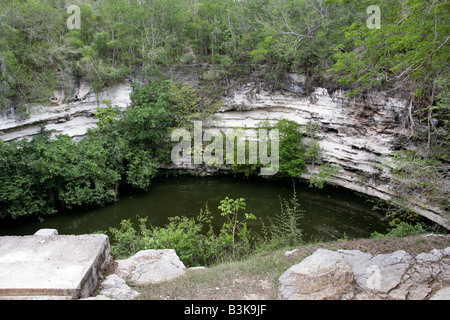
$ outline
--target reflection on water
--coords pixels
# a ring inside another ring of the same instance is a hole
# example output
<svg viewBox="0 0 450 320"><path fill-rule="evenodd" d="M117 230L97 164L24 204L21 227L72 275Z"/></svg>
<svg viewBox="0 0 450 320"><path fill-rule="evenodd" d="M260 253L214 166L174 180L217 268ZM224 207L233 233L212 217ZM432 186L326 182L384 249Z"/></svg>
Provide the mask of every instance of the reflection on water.
<svg viewBox="0 0 450 320"><path fill-rule="evenodd" d="M68 210L63 213L45 218L43 222L33 221L21 226L6 226L0 227L1 235L22 235L31 234L42 228L56 228L60 234L83 234L120 226L121 219L131 219L136 222L138 217L148 217L148 223L161 226L168 222L167 217L184 215L189 216L196 216L207 202L211 211L218 214L217 208L220 201L227 196L234 198L240 197L245 198L247 205L247 212L251 212L259 218L264 218L280 212L280 197L288 200L292 197L293 187L292 182L284 182L259 179L234 179L230 177L211 177L207 178L185 177L156 178L149 191L130 194L123 194L119 202L101 208ZM306 240L332 240L346 237L351 238L368 237L373 231L384 232L387 226L382 220L384 216L382 212L372 210L372 206L363 199L352 192L339 188L329 187L322 190L312 189L303 184L296 184L297 195L304 213L302 224ZM251 226L257 230L262 225L259 220L251 223Z"/></svg>

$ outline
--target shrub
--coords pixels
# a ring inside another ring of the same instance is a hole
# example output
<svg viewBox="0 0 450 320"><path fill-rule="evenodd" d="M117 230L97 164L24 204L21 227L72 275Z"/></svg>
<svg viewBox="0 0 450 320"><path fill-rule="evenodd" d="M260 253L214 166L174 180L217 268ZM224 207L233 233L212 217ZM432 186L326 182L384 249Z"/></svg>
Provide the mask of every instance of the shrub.
<svg viewBox="0 0 450 320"><path fill-rule="evenodd" d="M133 224L130 219L122 220L119 229L115 228L108 228L111 234L115 241L111 245L111 253L118 258L123 258L128 256L142 249L143 245L144 238L139 235L138 231L134 228ZM145 221L140 221L145 223Z"/></svg>
<svg viewBox="0 0 450 320"><path fill-rule="evenodd" d="M299 125L294 121L282 119L276 124L275 128L279 130L280 136L279 144L280 148L279 153L280 156L279 163L280 161L279 172L281 176L290 177L299 177L303 172L306 166L306 148L302 142L302 133L300 130Z"/></svg>
<svg viewBox="0 0 450 320"><path fill-rule="evenodd" d="M182 262L188 266L210 265L216 262L231 259L241 258L251 251L253 237L245 222L250 219L257 219L251 214L243 213L244 219L240 221L240 210L245 209L245 199L241 198L236 200L227 198L221 201L221 216L226 217L227 221L222 226L219 232L215 232L212 225L213 217L207 205L195 218L182 217L178 216L169 218L169 223L162 227L153 226L147 227L147 218L139 218L139 231L135 229L130 220L122 220L120 229L110 228L113 239L111 247L113 254L119 257L125 257L131 255L140 250L153 249L174 249Z"/></svg>
<svg viewBox="0 0 450 320"><path fill-rule="evenodd" d="M389 229L388 233L384 234L379 233L375 232L371 234L371 238L393 238L404 237L423 234L425 233L425 231L423 227L420 223L418 223L414 225L410 223L406 222L400 222L393 228Z"/></svg>
<svg viewBox="0 0 450 320"><path fill-rule="evenodd" d="M272 218L269 218L269 224L264 224L261 233L258 237L258 251L267 251L276 249L287 246L301 245L303 233L300 224L300 222L303 216L303 212L300 208L300 204L297 198L295 187L295 185L292 198L288 201L284 199L280 199L281 211Z"/></svg>
<svg viewBox="0 0 450 320"><path fill-rule="evenodd" d="M147 227L147 218L139 218L139 230L135 229L130 220L123 220L119 229L113 228L109 229L113 239L111 246L113 254L120 258L129 256L140 250L153 249L174 249L181 260L187 266L211 265L219 262L242 259L255 252L267 251L285 246L292 246L302 243L302 231L298 223L302 217L302 212L294 189L294 196L289 202L281 199L281 212L269 221L269 225L264 225L262 235L254 235L252 231L247 225L247 221L257 219L253 214L245 212L246 204L244 198L232 199L227 197L219 203L220 216L226 220L219 230L215 231L212 223L214 218L207 205L204 210L200 210L200 214L193 218L183 216L169 217L169 223L162 227L153 226Z"/></svg>

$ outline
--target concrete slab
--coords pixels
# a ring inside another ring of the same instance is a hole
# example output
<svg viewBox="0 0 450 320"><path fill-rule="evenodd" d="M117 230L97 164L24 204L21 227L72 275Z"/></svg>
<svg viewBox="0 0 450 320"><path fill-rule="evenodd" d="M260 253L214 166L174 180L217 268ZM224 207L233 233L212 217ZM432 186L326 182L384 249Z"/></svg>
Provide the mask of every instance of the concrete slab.
<svg viewBox="0 0 450 320"><path fill-rule="evenodd" d="M31 236L14 236L0 237L0 299L10 299L14 297L21 299L25 297L39 299L39 297L55 297L75 299L89 297L96 288L99 274L108 267L111 261L109 240L106 235L59 235L48 231L39 232Z"/></svg>

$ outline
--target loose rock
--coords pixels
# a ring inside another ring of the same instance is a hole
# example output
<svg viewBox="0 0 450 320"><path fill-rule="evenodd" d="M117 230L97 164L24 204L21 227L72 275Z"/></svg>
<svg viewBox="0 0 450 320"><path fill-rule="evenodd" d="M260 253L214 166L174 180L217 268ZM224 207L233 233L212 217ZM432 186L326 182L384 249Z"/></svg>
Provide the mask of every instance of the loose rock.
<svg viewBox="0 0 450 320"><path fill-rule="evenodd" d="M115 274L110 274L101 284L100 295L113 299L122 300L128 300L135 299L139 294L138 292L130 288L126 283L126 281Z"/></svg>
<svg viewBox="0 0 450 320"><path fill-rule="evenodd" d="M186 269L183 263L179 258L174 249L166 249L164 250L146 250L140 251L128 259L124 260L117 260L117 267L115 273L119 276L136 284L141 285L156 283L172 279L180 276L184 274Z"/></svg>

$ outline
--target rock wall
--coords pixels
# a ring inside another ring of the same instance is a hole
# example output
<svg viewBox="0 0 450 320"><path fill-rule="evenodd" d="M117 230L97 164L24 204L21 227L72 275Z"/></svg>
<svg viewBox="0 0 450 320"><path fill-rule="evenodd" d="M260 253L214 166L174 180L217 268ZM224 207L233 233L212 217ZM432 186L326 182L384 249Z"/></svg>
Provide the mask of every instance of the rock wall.
<svg viewBox="0 0 450 320"><path fill-rule="evenodd" d="M390 172L381 165L383 160L402 147L408 147L410 131L401 124L405 118L405 101L390 97L385 93L379 92L368 95L365 101L357 101L347 97L346 92L339 90L329 92L326 88L317 87L312 89L308 87L306 77L288 77L283 90L270 90L263 83L253 82L242 86L227 97L225 105L216 116L216 120L211 121L211 126L221 128L245 127L254 128L262 121L276 122L281 119L293 120L304 126L310 121L318 123L320 128L317 134L320 138L319 143L323 151L323 161L340 168L340 173L332 177L330 183L385 200L390 200L392 193L389 187ZM442 210L417 203L412 209L431 220L450 229L450 218ZM302 178L309 179L313 170L310 165ZM306 96L303 92L309 92Z"/></svg>
<svg viewBox="0 0 450 320"><path fill-rule="evenodd" d="M408 133L396 121L403 108L403 102L395 99L385 97L380 95L372 97L370 105L355 107L342 91L337 91L330 95L325 88L317 88L308 97L285 91L269 92L260 88L256 89L249 84L240 90L235 92L233 97L229 98L226 105L217 116L219 119L213 122L213 126L220 127L256 127L259 122L266 120L273 123L281 119L293 120L304 126L310 121L320 124L318 133L324 161L341 168L341 173L333 179L334 183L353 190L384 199L389 198L388 178L390 174L381 168L381 156L388 156L399 147L400 141L399 137L403 137ZM308 178L312 172L308 171L303 177Z"/></svg>
<svg viewBox="0 0 450 320"><path fill-rule="evenodd" d="M305 125L310 121L318 123L320 127L318 133L323 154L323 161L339 167L341 172L331 178L331 183L365 194L386 200L390 198L389 179L390 173L380 166L383 157L388 157L396 150L406 145L410 132L401 123L405 116L405 101L390 97L381 91L368 96L365 102L349 99L341 89L330 92L324 88L311 86L306 76L300 76L292 74L287 76L285 84L276 89L254 79L243 85L234 86L224 99L225 104L213 118L206 122L205 126L220 128L247 127L254 128L262 121L275 122L283 118L295 121L301 125ZM106 107L102 100L110 100L113 105L126 108L130 103L131 84L124 83L106 89L96 95L88 85L82 85L74 96L68 99L61 93L56 92L49 105L31 107L29 119L20 121L12 117L0 116L0 139L7 141L24 138L30 138L39 132L41 124L45 124L46 129L55 130L55 134L67 134L74 138L81 138L89 128L95 127L96 119L92 117L97 107ZM450 221L440 209L420 206L414 208L418 213L450 229ZM302 178L309 179L312 170L310 166Z"/></svg>
<svg viewBox="0 0 450 320"><path fill-rule="evenodd" d="M0 139L7 142L24 138L30 139L40 132L42 124L48 130L54 130L54 135L61 134L66 134L75 139L80 139L85 135L88 129L96 126L97 121L94 117L95 112L98 107L102 108L106 107L105 100L109 100L112 104L125 109L130 103L130 95L132 89L129 83L123 83L107 88L96 94L91 86L84 84L80 85L75 94L69 97L65 96L63 92L55 91L53 97L49 97L49 104L41 105L37 105L28 107L28 115L26 119L20 120L13 113L7 114L0 114Z"/></svg>

